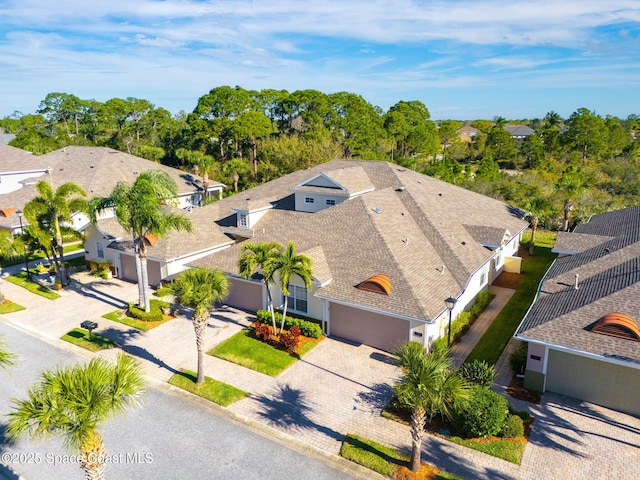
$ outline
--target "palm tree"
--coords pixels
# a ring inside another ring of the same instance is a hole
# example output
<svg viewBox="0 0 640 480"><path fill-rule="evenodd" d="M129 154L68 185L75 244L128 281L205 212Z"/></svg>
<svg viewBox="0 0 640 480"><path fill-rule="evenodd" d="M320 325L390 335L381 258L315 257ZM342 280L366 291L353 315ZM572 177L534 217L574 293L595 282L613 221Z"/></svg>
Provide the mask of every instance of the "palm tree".
<svg viewBox="0 0 640 480"><path fill-rule="evenodd" d="M33 225L37 225L40 230L48 233L49 243L59 280L63 286L68 284L68 277L64 261L62 229L65 224L72 221L72 214L78 212L85 212L89 209L86 200L77 196L86 196L85 191L76 183L68 182L61 185L54 191L52 186L47 181L41 181L36 184L36 191L40 194L24 205L24 214L27 220Z"/></svg>
<svg viewBox="0 0 640 480"><path fill-rule="evenodd" d="M408 342L395 350L396 364L403 369L403 375L395 389L395 394L398 400L412 410L411 419L412 452L411 459L411 471L420 471L421 463L421 451L422 439L426 422L431 422L436 414L440 414L450 419L453 414L453 407L456 402L463 401L470 397L471 392L468 385L452 368L452 363L448 349L437 349L427 355L422 345L416 342Z"/></svg>
<svg viewBox="0 0 640 480"><path fill-rule="evenodd" d="M239 267L240 273L244 278L249 279L257 268L261 271L262 279L266 288L268 299L268 303L267 307L272 317L274 335L276 331L275 313L270 286L269 286L273 279L274 272L272 267L274 262L282 253L282 246L275 242L263 242L258 244L248 243L243 246L243 253L239 260Z"/></svg>
<svg viewBox="0 0 640 480"><path fill-rule="evenodd" d="M76 364L42 372L38 383L30 387L25 400L13 400L15 410L8 414L7 438L14 439L25 434L34 439L57 435L62 437L65 445L72 452L79 452L81 457L80 465L88 480L104 479L106 451L103 439L98 430L106 420L117 414L124 413L129 406L139 407L139 398L145 386L142 371L137 360L121 352L117 358L115 364L101 357L94 358L87 364Z"/></svg>
<svg viewBox="0 0 640 480"><path fill-rule="evenodd" d="M215 309L216 302L223 301L229 294L229 281L222 271L200 268L192 268L184 271L177 276L171 287L172 291L176 296L179 303L186 307L194 309L193 324L195 332L198 358L197 363L197 377L196 384L204 383L203 357L204 340L209 318L210 311Z"/></svg>
<svg viewBox="0 0 640 480"><path fill-rule="evenodd" d="M307 290L311 289L312 281L312 259L306 256L295 253L295 243L290 240L284 252L277 256L270 264L270 271L271 275L278 274L280 288L284 296L284 303L280 333L284 330L284 327L288 303L290 280L295 275L302 279Z"/></svg>
<svg viewBox="0 0 640 480"><path fill-rule="evenodd" d="M108 197L92 199L90 211L93 223L96 222L97 213L110 208L114 209L118 221L123 228L132 234L139 294L139 302L140 306L144 305L145 311L150 312L150 301L148 287L147 258L145 238L148 234L157 238L162 237L172 230L192 232L192 226L190 220L183 215L168 212L163 207L163 203L177 196L177 186L175 182L167 173L157 170L151 170L141 173L132 185L123 182L119 182Z"/></svg>
<svg viewBox="0 0 640 480"><path fill-rule="evenodd" d="M5 368L8 366L14 365L14 362L17 356L9 350L8 346L2 337L0 337L0 367Z"/></svg>

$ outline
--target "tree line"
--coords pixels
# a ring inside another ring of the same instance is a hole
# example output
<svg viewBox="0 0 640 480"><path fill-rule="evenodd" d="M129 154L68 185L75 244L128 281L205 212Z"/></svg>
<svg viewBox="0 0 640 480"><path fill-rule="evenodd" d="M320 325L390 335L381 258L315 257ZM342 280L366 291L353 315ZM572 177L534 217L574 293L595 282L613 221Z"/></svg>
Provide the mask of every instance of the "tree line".
<svg viewBox="0 0 640 480"><path fill-rule="evenodd" d="M604 117L582 107L565 119L553 111L539 119L478 119L465 122L454 120L433 121L426 105L419 101L399 101L385 112L355 93L341 92L328 94L315 90L247 90L241 87L219 86L201 96L192 112L174 114L145 100L134 98L113 98L103 102L82 99L68 93L49 93L34 114L15 114L0 120L0 128L16 135L11 145L41 154L72 144L106 146L201 175L205 184L211 178L228 184L232 192L245 189L294 171L337 158L352 158L391 161L441 179L511 203L535 215L542 226L551 229L569 228L593 214L637 204L640 191L640 174L637 164L640 157L640 116L633 114L624 119L608 115ZM505 127L510 124L527 125L536 132L524 138L514 138ZM456 131L467 122L477 130L476 136L462 138Z"/></svg>

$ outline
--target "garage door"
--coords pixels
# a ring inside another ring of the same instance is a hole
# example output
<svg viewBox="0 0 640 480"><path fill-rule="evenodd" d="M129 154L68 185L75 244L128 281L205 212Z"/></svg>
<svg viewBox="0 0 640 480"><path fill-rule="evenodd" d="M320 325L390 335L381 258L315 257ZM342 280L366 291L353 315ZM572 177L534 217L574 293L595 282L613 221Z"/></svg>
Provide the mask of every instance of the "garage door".
<svg viewBox="0 0 640 480"><path fill-rule="evenodd" d="M121 279L133 282L137 282L137 276L135 264L135 257L131 255L124 255L120 254L120 277ZM154 286L158 286L161 281L161 271L159 262L148 260L147 263L147 272L149 285Z"/></svg>
<svg viewBox="0 0 640 480"><path fill-rule="evenodd" d="M224 303L231 306L248 311L255 312L260 309L264 308L262 302L262 283L253 282L230 278L230 294Z"/></svg>
<svg viewBox="0 0 640 480"><path fill-rule="evenodd" d="M390 351L409 340L409 322L404 320L358 309L338 304L332 303L330 307L330 335L372 346L386 351Z"/></svg>
<svg viewBox="0 0 640 480"><path fill-rule="evenodd" d="M545 390L565 395L635 415L640 415L640 402L636 399L640 390L640 370L609 363L553 350L549 350L549 355Z"/></svg>

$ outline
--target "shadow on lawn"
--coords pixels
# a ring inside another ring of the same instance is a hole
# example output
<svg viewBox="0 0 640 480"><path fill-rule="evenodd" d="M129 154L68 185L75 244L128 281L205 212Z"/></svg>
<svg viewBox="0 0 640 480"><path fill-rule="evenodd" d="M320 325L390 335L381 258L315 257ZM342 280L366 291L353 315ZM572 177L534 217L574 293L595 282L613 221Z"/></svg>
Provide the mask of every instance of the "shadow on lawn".
<svg viewBox="0 0 640 480"><path fill-rule="evenodd" d="M317 424L310 420L309 415L313 410L306 400L304 394L301 390L293 389L288 385L284 385L271 398L263 395L256 398L264 407L264 411L258 412L261 416L269 421L274 425L285 430L293 429L298 430L315 430L335 440L340 441L343 439L344 435L330 428Z"/></svg>

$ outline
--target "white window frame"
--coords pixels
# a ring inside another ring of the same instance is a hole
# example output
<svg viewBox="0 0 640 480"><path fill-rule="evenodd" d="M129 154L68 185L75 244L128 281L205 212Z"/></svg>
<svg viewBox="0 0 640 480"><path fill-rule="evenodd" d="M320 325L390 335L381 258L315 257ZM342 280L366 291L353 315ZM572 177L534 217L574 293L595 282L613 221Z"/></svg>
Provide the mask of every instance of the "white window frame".
<svg viewBox="0 0 640 480"><path fill-rule="evenodd" d="M485 285L487 281L487 274L485 269L484 268L481 272L480 277L480 285L481 287Z"/></svg>
<svg viewBox="0 0 640 480"><path fill-rule="evenodd" d="M289 310L305 314L309 313L308 312L308 292L305 286L300 286L291 284L288 288L290 294L288 296L288 306ZM303 308L297 308L299 307L305 307Z"/></svg>
<svg viewBox="0 0 640 480"><path fill-rule="evenodd" d="M102 259L104 259L105 258L104 253L104 246L102 242L96 242L96 252L97 258Z"/></svg>
<svg viewBox="0 0 640 480"><path fill-rule="evenodd" d="M239 213L238 216L238 227L244 228L248 228L248 215L246 214Z"/></svg>
<svg viewBox="0 0 640 480"><path fill-rule="evenodd" d="M497 271L503 264L503 253L502 249L496 249L496 254L494 258L495 268Z"/></svg>

